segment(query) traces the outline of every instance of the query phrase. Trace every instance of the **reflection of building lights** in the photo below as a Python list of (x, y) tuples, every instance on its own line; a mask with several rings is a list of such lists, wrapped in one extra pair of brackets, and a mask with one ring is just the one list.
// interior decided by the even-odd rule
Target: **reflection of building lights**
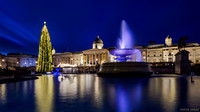
[(34, 62), (37, 63), (37, 61)]
[(145, 56), (142, 58), (147, 58)]
[(25, 63), (26, 65), (26, 62)]
[(6, 60), (2, 59), (3, 62)]
[(57, 66), (60, 67), (58, 66), (63, 67), (76, 67), (78, 65), (74, 64), (75, 65), (67, 64), (61, 64), (61, 63)]
[(60, 82), (64, 80), (65, 79), (67, 79), (63, 76), (58, 76), (58, 81)]

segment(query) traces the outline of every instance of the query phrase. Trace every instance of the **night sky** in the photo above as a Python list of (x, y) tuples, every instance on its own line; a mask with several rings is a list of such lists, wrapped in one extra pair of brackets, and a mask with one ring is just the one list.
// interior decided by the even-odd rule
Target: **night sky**
[(120, 26), (122, 19), (126, 20), (134, 35), (136, 43), (139, 45), (147, 45), (150, 40), (156, 40), (156, 44), (164, 44), (164, 40), (168, 34), (173, 38), (173, 44), (177, 41), (180, 36), (188, 36), (189, 38), (188, 42), (196, 42), (200, 43), (200, 0), (134, 0), (98, 0), (100, 1), (92, 0), (21, 0), (0, 0), (0, 53), (19, 52), (37, 55), (41, 30), (43, 26), (43, 22), (47, 21), (47, 27), (49, 31), (52, 43), (57, 52), (80, 51), (92, 48), (92, 43), (97, 37), (98, 34), (104, 43), (104, 47), (115, 47), (120, 33)]

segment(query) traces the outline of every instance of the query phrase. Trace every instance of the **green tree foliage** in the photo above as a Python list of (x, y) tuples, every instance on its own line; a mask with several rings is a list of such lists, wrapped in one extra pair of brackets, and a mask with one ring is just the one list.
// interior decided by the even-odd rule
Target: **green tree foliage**
[(46, 24), (46, 22), (44, 22), (44, 25), (42, 29), (41, 34), (39, 45), (39, 51), (36, 70), (38, 72), (51, 72), (53, 68), (52, 67), (52, 45), (50, 37)]

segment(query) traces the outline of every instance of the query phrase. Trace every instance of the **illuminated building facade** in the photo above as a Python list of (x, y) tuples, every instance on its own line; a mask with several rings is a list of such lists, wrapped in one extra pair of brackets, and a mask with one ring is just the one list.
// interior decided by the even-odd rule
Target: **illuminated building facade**
[[(159, 62), (175, 62), (175, 54), (179, 52), (177, 44), (172, 44), (172, 38), (168, 36), (167, 36), (165, 40), (165, 44), (156, 44), (145, 46), (140, 46), (140, 50), (141, 50), (143, 56), (143, 60), (146, 62), (154, 63)], [(189, 60), (190, 60), (192, 64), (198, 64), (200, 61), (200, 45), (197, 43), (187, 43), (185, 50), (189, 51)]]
[(37, 60), (37, 56), (24, 54), (20, 53), (11, 53), (6, 56), (6, 61), (5, 59), (6, 63), (7, 65), (8, 63), (8, 67), (25, 67), (36, 66)]
[(1, 54), (0, 55), (0, 68), (6, 68), (6, 56)]
[[(109, 52), (109, 51), (115, 49), (113, 48), (103, 48), (103, 41), (97, 35), (97, 39), (94, 40), (92, 47), (92, 49), (85, 50), (80, 52), (73, 52), (55, 53), (54, 56), (54, 65), (56, 66), (60, 65), (70, 66), (96, 66), (97, 64), (101, 64), (105, 62), (115, 62), (114, 58), (116, 57), (112, 55)], [(144, 63), (145, 62), (153, 63), (164, 62), (175, 62), (175, 54), (179, 51), (178, 49), (178, 45), (172, 43), (172, 38), (168, 35), (165, 40), (165, 44), (155, 44), (155, 43), (145, 46), (134, 46), (141, 51)], [(191, 64), (196, 64), (200, 63), (200, 45), (197, 43), (187, 43), (185, 50), (186, 50), (190, 52), (189, 56), (189, 60), (193, 63)], [(134, 61), (135, 55), (131, 55), (133, 56), (128, 56), (132, 58), (133, 62)]]
[(95, 66), (99, 64), (101, 64), (105, 62), (109, 62), (114, 61), (114, 56), (113, 56), (108, 52), (113, 49), (115, 48), (103, 48), (103, 41), (97, 35), (97, 39), (94, 40), (92, 47), (92, 49), (90, 49), (78, 52), (72, 52), (56, 53), (53, 55), (54, 61), (54, 66), (66, 67), (75, 66)]
[(79, 66), (83, 65), (83, 53), (81, 52), (65, 52), (63, 53), (55, 53), (53, 56), (54, 62), (54, 66), (66, 67), (75, 66)]

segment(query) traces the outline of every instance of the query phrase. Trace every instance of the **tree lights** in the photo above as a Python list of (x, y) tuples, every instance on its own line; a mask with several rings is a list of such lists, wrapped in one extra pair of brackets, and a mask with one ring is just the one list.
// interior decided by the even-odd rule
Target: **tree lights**
[(44, 22), (44, 25), (42, 29), (41, 34), (39, 45), (39, 51), (36, 70), (38, 72), (51, 72), (52, 70), (52, 46), (50, 37), (46, 24), (46, 22)]

